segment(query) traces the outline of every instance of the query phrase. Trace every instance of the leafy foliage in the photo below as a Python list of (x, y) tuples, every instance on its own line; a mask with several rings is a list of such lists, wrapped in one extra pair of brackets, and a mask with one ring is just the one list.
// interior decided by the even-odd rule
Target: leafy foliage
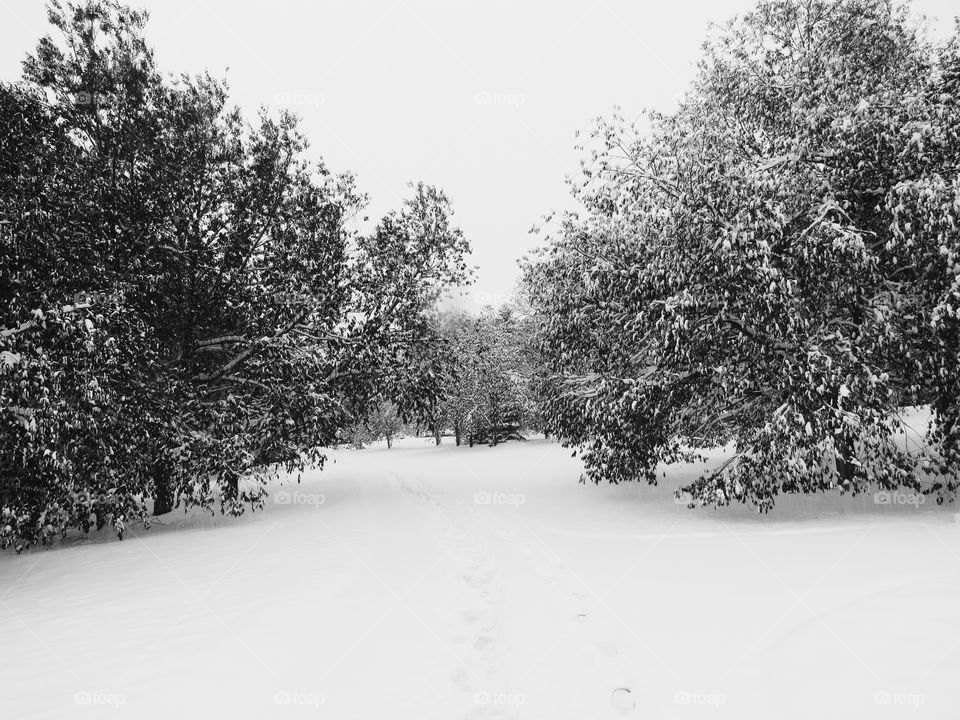
[[(696, 458), (698, 448), (733, 442), (736, 457), (684, 489), (700, 504), (745, 502), (767, 511), (778, 493), (903, 487), (952, 496), (958, 461), (958, 215), (960, 211), (960, 107), (957, 92), (957, 37), (939, 49), (925, 42), (905, 7), (880, 0), (769, 0), (707, 42), (697, 79), (674, 114), (651, 114), (647, 133), (617, 117), (597, 124), (591, 156), (573, 192), (587, 210), (583, 217), (568, 213), (540, 256), (526, 266), (526, 282), (543, 323), (543, 349), (550, 370), (548, 421), (567, 443), (582, 447), (591, 481), (656, 480), (657, 463)], [(930, 438), (937, 450), (918, 462), (895, 444), (898, 406), (930, 402), (936, 412)]]
[[(323, 462), (322, 448), (336, 441), (340, 430), (379, 408), (385, 394), (408, 412), (401, 379), (415, 372), (414, 350), (430, 346), (429, 310), (445, 287), (468, 281), (467, 242), (452, 223), (450, 201), (438, 189), (419, 183), (401, 209), (387, 215), (368, 236), (354, 228), (365, 203), (349, 175), (337, 175), (306, 159), (307, 146), (292, 115), (262, 112), (253, 125), (228, 105), (227, 87), (209, 76), (167, 79), (158, 72), (143, 36), (146, 15), (103, 0), (77, 5), (50, 4), (50, 20), (60, 38), (45, 37), (24, 64), (23, 82), (0, 86), (0, 314), (0, 398), (2, 544), (18, 548), (73, 528), (113, 523), (120, 533), (129, 521), (146, 520), (149, 498), (155, 513), (196, 506), (236, 514), (263, 503), (265, 478)], [(416, 402), (429, 405), (438, 391), (435, 384), (421, 383)]]
[(494, 445), (509, 439), (521, 439), (521, 431), (532, 426), (536, 399), (532, 393), (529, 379), (532, 369), (524, 355), (529, 337), (529, 321), (518, 317), (511, 306), (504, 306), (497, 310), (488, 308), (478, 316), (454, 315), (447, 318), (442, 329), (451, 349), (449, 357), (452, 364), (445, 376), (441, 404), (441, 417), (453, 430), (457, 444), (464, 440), (471, 445), (478, 442)]

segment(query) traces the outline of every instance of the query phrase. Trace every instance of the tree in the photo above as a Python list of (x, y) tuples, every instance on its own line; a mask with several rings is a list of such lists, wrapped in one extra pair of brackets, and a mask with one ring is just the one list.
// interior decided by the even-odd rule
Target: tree
[(121, 288), (104, 280), (105, 269), (89, 219), (98, 212), (103, 187), (98, 176), (88, 171), (86, 141), (54, 112), (36, 86), (0, 86), (0, 315), (4, 319), (0, 331), (0, 468), (0, 548), (12, 543), (18, 550), (28, 543), (53, 537), (70, 525), (84, 529), (111, 523), (121, 537), (128, 521), (145, 514), (142, 479), (147, 471), (145, 440), (157, 432), (161, 422), (150, 394), (134, 399), (140, 376), (157, 359), (147, 326), (131, 314)]
[[(573, 190), (586, 209), (584, 218), (568, 213), (540, 256), (526, 265), (526, 281), (543, 320), (542, 341), (551, 376), (547, 387), (550, 422), (568, 444), (583, 447), (587, 477), (594, 481), (656, 480), (657, 463), (695, 458), (700, 448), (734, 441), (735, 456), (684, 489), (700, 504), (745, 502), (767, 511), (780, 492), (861, 491), (874, 486), (950, 494), (955, 490), (957, 418), (956, 271), (960, 118), (954, 87), (957, 39), (939, 50), (922, 40), (905, 6), (880, 0), (775, 0), (762, 3), (707, 43), (696, 81), (674, 114), (652, 114), (646, 136), (617, 116), (598, 125), (583, 180)], [(892, 442), (900, 405), (931, 402), (936, 413), (931, 438), (940, 449), (919, 463)]]
[(442, 414), (452, 426), (457, 444), (466, 439), (471, 446), (477, 441), (494, 445), (508, 439), (519, 439), (528, 417), (529, 401), (520, 362), (521, 334), (511, 308), (505, 306), (498, 311), (488, 307), (478, 318), (463, 314), (449, 317), (443, 327), (451, 349), (451, 365), (445, 377), (443, 393)]
[[(156, 514), (182, 505), (238, 514), (263, 503), (265, 480), (273, 474), (323, 464), (323, 448), (335, 442), (342, 429), (363, 420), (380, 406), (384, 388), (398, 388), (429, 329), (428, 314), (440, 292), (469, 278), (464, 258), (470, 247), (451, 219), (451, 204), (441, 191), (420, 182), (400, 209), (385, 216), (370, 235), (359, 234), (351, 222), (365, 204), (350, 175), (336, 176), (305, 157), (307, 145), (291, 115), (262, 112), (254, 125), (229, 106), (226, 85), (208, 76), (167, 79), (157, 71), (142, 32), (147, 16), (106, 0), (76, 5), (50, 4), (50, 19), (60, 38), (45, 37), (24, 64), (24, 81), (0, 89), (0, 250), (2, 254), (0, 395), (7, 409), (0, 420), (0, 446), (3, 450), (0, 545), (22, 546), (74, 528), (112, 521), (120, 531), (131, 520), (146, 520), (148, 497)], [(417, 400), (429, 404), (428, 384)]]
[(403, 423), (394, 404), (385, 400), (371, 414), (367, 422), (368, 427), (371, 438), (384, 438), (387, 443), (388, 449), (392, 449), (393, 439), (403, 427)]

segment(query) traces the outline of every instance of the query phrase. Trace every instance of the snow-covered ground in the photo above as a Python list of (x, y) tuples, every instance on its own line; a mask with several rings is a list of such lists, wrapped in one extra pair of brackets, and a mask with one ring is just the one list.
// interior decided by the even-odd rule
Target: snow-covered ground
[(785, 499), (770, 517), (758, 517), (741, 508), (691, 511), (674, 503), (670, 489), (699, 467), (667, 468), (666, 487), (579, 485), (580, 463), (558, 445), (541, 439), (495, 447), (457, 448), (409, 438), (393, 448), (333, 452), (327, 469), (308, 475), (300, 485), (276, 486), (266, 511), (235, 520), (167, 515), (165, 527), (134, 531), (123, 543), (102, 537), (0, 558), (0, 718), (361, 718), (370, 720), (484, 718), (960, 718), (960, 532), (954, 506), (916, 505), (908, 495), (878, 505), (872, 496)]

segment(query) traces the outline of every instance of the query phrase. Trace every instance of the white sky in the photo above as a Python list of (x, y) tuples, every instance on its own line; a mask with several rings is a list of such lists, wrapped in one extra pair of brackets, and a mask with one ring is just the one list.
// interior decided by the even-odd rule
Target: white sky
[[(476, 309), (511, 292), (518, 274), (516, 260), (537, 242), (528, 232), (546, 211), (570, 206), (564, 176), (578, 170), (575, 130), (588, 130), (594, 117), (608, 114), (616, 103), (631, 117), (646, 108), (669, 109), (690, 81), (709, 22), (721, 22), (754, 6), (754, 0), (602, 0), (578, 2), (529, 0), (381, 0), (135, 0), (131, 4), (151, 11), (147, 32), (162, 71), (196, 73), (206, 69), (229, 80), (233, 99), (251, 118), (260, 104), (289, 106), (299, 114), (313, 154), (324, 159), (332, 171), (353, 170), (361, 188), (371, 196), (372, 217), (400, 204), (408, 181), (422, 180), (443, 187), (453, 200), (457, 221), (472, 243), (478, 279), (462, 304)], [(20, 61), (47, 29), (43, 0), (0, 0), (0, 81), (20, 77)], [(955, 0), (913, 0), (916, 10), (938, 19), (937, 30), (945, 33), (958, 9)]]

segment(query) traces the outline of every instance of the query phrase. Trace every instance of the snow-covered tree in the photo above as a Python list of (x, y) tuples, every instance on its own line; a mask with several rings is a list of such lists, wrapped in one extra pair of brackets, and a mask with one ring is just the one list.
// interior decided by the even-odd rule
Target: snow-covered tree
[(524, 336), (511, 308), (505, 306), (498, 310), (487, 308), (478, 316), (462, 314), (447, 318), (443, 328), (451, 349), (451, 365), (445, 377), (441, 415), (452, 428), (457, 442), (497, 444), (508, 439), (521, 437), (520, 432), (529, 426), (530, 398), (523, 369), (521, 356)]
[[(235, 514), (263, 502), (266, 477), (323, 462), (323, 447), (336, 442), (342, 428), (363, 420), (392, 392), (403, 413), (402, 379), (418, 373), (430, 331), (428, 315), (444, 288), (466, 281), (468, 243), (453, 223), (450, 202), (440, 190), (422, 183), (411, 186), (410, 196), (366, 235), (351, 221), (365, 205), (350, 176), (334, 176), (321, 164), (310, 162), (294, 116), (263, 113), (251, 124), (229, 105), (225, 84), (207, 76), (167, 79), (157, 69), (142, 33), (147, 17), (109, 0), (50, 6), (54, 34), (43, 39), (24, 65), (23, 82), (0, 86), (0, 504), (0, 545), (20, 547), (75, 528), (112, 522), (119, 530), (145, 516), (150, 498), (156, 513), (193, 505)], [(415, 399), (427, 404), (435, 390), (424, 382)]]
[[(655, 480), (658, 463), (692, 458), (701, 447), (735, 442), (735, 456), (685, 489), (700, 503), (746, 502), (769, 510), (777, 493), (900, 487), (951, 494), (956, 484), (957, 448), (958, 347), (957, 334), (960, 113), (957, 92), (957, 38), (941, 49), (927, 43), (905, 5), (885, 0), (770, 0), (709, 39), (696, 81), (673, 114), (651, 114), (642, 130), (618, 117), (598, 124), (582, 181), (573, 188), (586, 213), (563, 217), (542, 253), (526, 267), (526, 281), (543, 322), (542, 343), (551, 376), (548, 407), (551, 424), (569, 444), (581, 446), (591, 481)], [(936, 412), (931, 437), (941, 450), (922, 462), (901, 451), (892, 440), (899, 405), (930, 402)]]
[(403, 427), (403, 423), (397, 411), (397, 407), (392, 402), (384, 401), (377, 406), (370, 414), (366, 422), (366, 426), (372, 439), (382, 438), (386, 440), (388, 449), (392, 448), (394, 439)]

